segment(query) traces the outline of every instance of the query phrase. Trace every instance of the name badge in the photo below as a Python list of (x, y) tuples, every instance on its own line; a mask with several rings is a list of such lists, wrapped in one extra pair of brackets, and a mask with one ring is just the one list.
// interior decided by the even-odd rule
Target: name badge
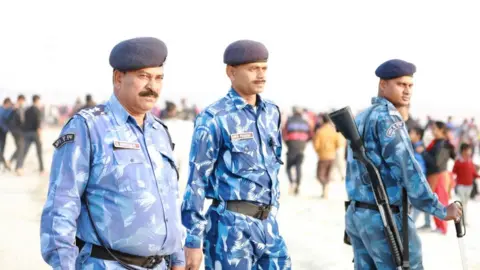
[(254, 132), (246, 132), (242, 133), (239, 133), (233, 134), (230, 136), (232, 141), (243, 140), (250, 139), (254, 138), (253, 133)]
[(138, 150), (140, 149), (140, 145), (139, 143), (131, 142), (119, 141), (115, 141), (113, 142), (114, 146), (114, 149), (131, 149)]

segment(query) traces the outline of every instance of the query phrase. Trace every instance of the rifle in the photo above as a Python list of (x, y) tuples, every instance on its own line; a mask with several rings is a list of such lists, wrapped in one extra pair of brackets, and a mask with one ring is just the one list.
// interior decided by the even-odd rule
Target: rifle
[[(370, 180), (375, 199), (384, 227), (384, 232), (391, 251), (397, 270), (402, 270), (409, 269), (408, 250), (408, 240), (407, 243), (407, 249), (405, 255), (399, 233), (395, 223), (384, 186), (378, 170), (366, 154), (363, 139), (359, 133), (349, 106), (346, 107), (328, 114), (336, 128), (350, 143), (354, 158), (360, 162), (366, 167)], [(405, 227), (404, 230), (408, 237), (408, 228)], [(407, 200), (406, 196), (404, 196), (403, 201)], [(403, 195), (406, 195), (405, 190)], [(403, 211), (406, 211), (405, 206)], [(404, 207), (406, 204), (404, 201)]]

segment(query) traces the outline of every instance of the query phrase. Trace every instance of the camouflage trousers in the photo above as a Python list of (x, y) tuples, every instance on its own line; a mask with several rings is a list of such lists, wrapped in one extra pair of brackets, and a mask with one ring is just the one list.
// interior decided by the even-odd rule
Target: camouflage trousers
[[(373, 269), (395, 269), (395, 265), (394, 260), (384, 233), (384, 228), (379, 211), (361, 208), (356, 208), (351, 202), (346, 214), (346, 231), (352, 243), (354, 254), (354, 269), (364, 270)], [(410, 270), (423, 270), (422, 259), (421, 243), (417, 234), (415, 225), (410, 216), (408, 221)], [(394, 220), (397, 225), (401, 239), (403, 234), (402, 225), (402, 213), (398, 213), (394, 215)]]
[[(79, 253), (78, 257), (77, 257), (75, 269), (78, 270), (125, 270), (125, 268), (116, 261), (111, 261), (94, 258), (90, 256), (91, 252), (92, 245), (87, 242)], [(154, 268), (154, 270), (166, 270), (166, 266), (164, 261)], [(143, 270), (147, 268), (143, 268), (136, 266), (131, 266), (136, 269)]]
[(283, 239), (279, 234), (278, 225), (275, 219), (271, 214), (268, 218), (262, 221), (252, 217), (225, 210), (222, 204), (217, 207), (212, 206), (208, 209), (207, 216), (208, 222), (203, 246), (203, 250), (205, 255), (205, 270), (260, 270), (291, 270), (291, 260), (288, 254), (287, 248)]

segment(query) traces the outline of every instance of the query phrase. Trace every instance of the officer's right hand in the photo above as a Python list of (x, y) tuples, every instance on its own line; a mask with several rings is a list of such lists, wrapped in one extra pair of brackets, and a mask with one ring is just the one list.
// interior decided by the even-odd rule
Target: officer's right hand
[(449, 220), (459, 220), (463, 214), (463, 212), (462, 207), (458, 204), (454, 202), (455, 203), (451, 203), (447, 208), (447, 214), (444, 220), (448, 221)]
[(186, 269), (187, 270), (199, 270), (201, 263), (203, 255), (203, 252), (201, 248), (185, 248)]

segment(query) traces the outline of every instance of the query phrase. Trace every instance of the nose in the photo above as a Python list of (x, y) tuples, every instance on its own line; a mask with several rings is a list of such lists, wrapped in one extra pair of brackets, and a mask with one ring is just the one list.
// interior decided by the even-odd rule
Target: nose
[(160, 80), (150, 79), (152, 80), (149, 80), (146, 86), (147, 89), (151, 89), (152, 91), (159, 92), (162, 86), (162, 81)]

